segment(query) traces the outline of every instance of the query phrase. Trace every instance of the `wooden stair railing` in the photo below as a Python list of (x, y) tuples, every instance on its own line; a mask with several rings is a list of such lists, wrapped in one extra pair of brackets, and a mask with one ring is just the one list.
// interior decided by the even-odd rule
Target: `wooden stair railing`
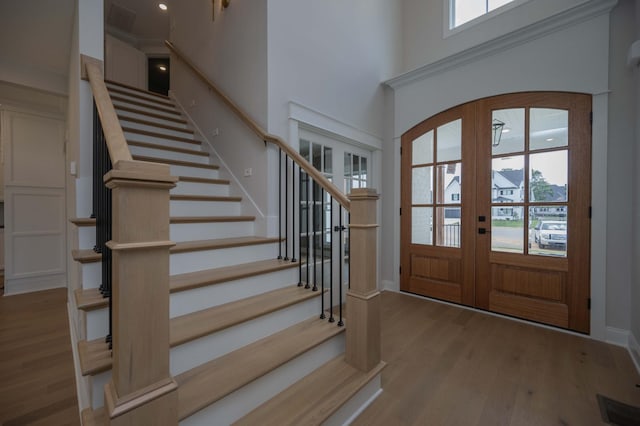
[[(380, 317), (379, 292), (377, 288), (377, 220), (376, 216), (378, 195), (374, 189), (354, 189), (348, 197), (279, 136), (268, 133), (254, 120), (247, 114), (179, 49), (169, 41), (164, 42), (174, 56), (184, 63), (257, 137), (278, 147), (281, 154), (285, 153), (285, 167), (279, 171), (280, 179), (285, 176), (285, 189), (284, 202), (286, 215), (289, 199), (294, 207), (291, 218), (294, 222), (292, 226), (285, 222), (285, 239), (290, 228), (295, 232), (295, 212), (296, 198), (295, 173), (297, 165), (299, 174), (309, 177), (315, 182), (307, 185), (307, 219), (311, 213), (309, 207), (312, 203), (314, 212), (319, 198), (322, 202), (322, 227), (319, 250), (316, 244), (317, 237), (314, 224), (312, 231), (306, 223), (307, 257), (306, 261), (307, 277), (311, 266), (308, 255), (310, 251), (314, 252), (313, 264), (317, 264), (316, 252), (321, 252), (322, 257), (320, 273), (324, 274), (324, 237), (327, 228), (324, 219), (324, 190), (343, 208), (349, 213), (349, 241), (350, 277), (346, 303), (349, 316), (346, 338), (345, 360), (361, 371), (369, 372), (380, 364)], [(302, 205), (304, 178), (300, 178), (298, 204)], [(329, 322), (333, 322), (333, 293), (331, 293), (329, 310), (330, 314)], [(340, 319), (338, 326), (342, 323), (341, 299), (342, 293), (342, 279), (340, 279)], [(303, 213), (299, 212), (299, 226), (301, 236), (303, 227)], [(288, 242), (284, 242), (286, 249), (284, 259), (288, 259)], [(316, 186), (322, 191), (318, 199), (315, 194)], [(324, 318), (324, 297), (320, 317)], [(344, 228), (341, 224), (335, 229), (341, 233)], [(300, 273), (299, 286), (303, 285), (302, 271)], [(289, 187), (288, 176), (291, 171), (292, 183)], [(335, 232), (332, 223), (327, 234)], [(302, 256), (302, 237), (298, 248)], [(293, 161), (290, 169), (288, 165), (289, 157)], [(295, 241), (292, 252), (295, 261)], [(310, 287), (310, 279), (307, 278), (306, 287)], [(308, 193), (313, 190), (314, 194), (311, 198)], [(315, 265), (312, 275), (316, 275)], [(312, 289), (317, 290), (315, 282)], [(313, 246), (309, 241), (313, 237)], [(324, 287), (324, 275), (321, 282)], [(284, 204), (279, 199), (280, 207)], [(301, 266), (305, 259), (300, 259)]]
[(175, 244), (169, 240), (169, 192), (178, 179), (171, 176), (169, 166), (133, 160), (104, 81), (101, 60), (81, 55), (82, 78), (89, 81), (113, 168), (104, 177), (104, 184), (112, 191), (112, 237), (106, 245), (112, 250), (112, 282), (111, 292), (113, 311), (112, 344), (112, 378), (105, 388), (105, 403), (109, 425), (151, 424), (158, 425), (178, 425), (177, 384), (170, 374), (169, 367), (169, 248)]

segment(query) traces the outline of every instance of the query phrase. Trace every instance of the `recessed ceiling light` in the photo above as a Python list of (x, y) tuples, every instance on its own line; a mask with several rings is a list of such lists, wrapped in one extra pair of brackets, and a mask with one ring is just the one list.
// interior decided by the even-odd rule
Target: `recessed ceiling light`
[(166, 4), (164, 3), (159, 3), (158, 6), (161, 10), (166, 11), (168, 8)]
[(162, 65), (159, 65), (158, 67), (160, 71), (165, 71), (167, 70), (166, 66)]
[(512, 130), (509, 128), (505, 128), (501, 131), (504, 133), (508, 133)]
[(546, 140), (547, 142), (551, 142), (555, 139), (551, 138), (547, 138)]

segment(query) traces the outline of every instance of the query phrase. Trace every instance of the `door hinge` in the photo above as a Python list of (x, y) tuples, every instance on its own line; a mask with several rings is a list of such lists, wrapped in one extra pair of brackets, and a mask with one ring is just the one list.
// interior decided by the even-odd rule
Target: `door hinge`
[(399, 274), (401, 274), (402, 273), (401, 266), (399, 268)]
[(400, 147), (400, 155), (402, 155), (402, 147)]
[(399, 215), (403, 214), (402, 213), (401, 208), (399, 208)]
[(588, 310), (591, 310), (591, 298), (588, 298), (587, 301), (587, 306)]
[(593, 113), (592, 110), (589, 114), (589, 122), (591, 126), (593, 123)]
[(592, 217), (592, 206), (589, 206), (588, 211), (588, 218), (591, 219)]

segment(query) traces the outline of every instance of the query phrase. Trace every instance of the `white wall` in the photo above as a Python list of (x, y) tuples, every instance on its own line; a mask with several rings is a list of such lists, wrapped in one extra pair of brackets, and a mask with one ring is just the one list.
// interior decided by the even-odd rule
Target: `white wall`
[[(189, 2), (177, 1), (170, 4), (170, 40), (181, 50), (248, 114), (266, 130), (267, 124), (267, 14), (265, 1), (252, 0), (232, 2), (230, 6), (222, 12), (219, 8), (220, 2), (216, 0), (216, 19), (212, 21), (211, 2)], [(237, 120), (197, 78), (172, 55), (171, 62), (171, 92), (184, 107), (189, 115), (211, 142), (214, 148), (228, 166), (232, 174), (237, 177), (257, 206), (264, 211), (267, 207), (267, 151), (263, 142), (247, 130), (246, 126)], [(245, 178), (242, 173), (248, 168), (253, 169), (253, 176)]]
[[(636, 167), (640, 162), (640, 67), (635, 66), (633, 70), (634, 75), (635, 93), (635, 120), (636, 126), (634, 156), (636, 166), (634, 167), (635, 175), (633, 191), (634, 196), (633, 217), (633, 233), (634, 241), (632, 278), (631, 287), (631, 342), (638, 368), (640, 368), (640, 262), (636, 261), (640, 258), (640, 167)], [(635, 40), (640, 40), (640, 6), (636, 1), (635, 8)]]
[[(593, 198), (592, 239), (605, 242), (608, 212), (606, 188), (601, 187), (607, 180), (607, 105), (609, 46), (609, 15), (598, 8), (605, 2), (590, 2), (596, 7), (592, 10), (595, 15), (586, 20), (582, 15), (563, 14), (560, 19), (542, 20), (540, 26), (525, 28), (493, 42), (481, 44), (464, 54), (453, 55), (450, 64), (441, 62), (389, 81), (395, 88), (395, 120), (394, 139), (386, 141), (385, 152), (394, 152), (393, 169), (386, 169), (383, 190), (387, 193), (400, 188), (399, 137), (412, 126), (439, 112), (468, 101), (497, 94), (523, 91), (550, 90), (581, 92), (594, 94), (593, 161)], [(624, 294), (625, 288), (618, 283), (607, 284), (606, 248), (600, 244), (592, 246), (592, 307), (592, 335), (605, 339), (605, 311), (609, 293)], [(383, 268), (383, 281), (392, 288), (398, 289), (399, 245), (399, 195), (396, 195), (393, 206), (384, 217), (383, 226), (392, 228), (394, 245), (384, 245), (382, 259), (392, 258), (394, 263)], [(512, 28), (524, 19), (520, 14), (528, 14), (527, 9), (516, 7), (510, 11), (513, 21), (506, 28)], [(622, 208), (630, 208), (628, 200)], [(572, 22), (572, 16), (581, 18)], [(416, 41), (406, 41), (407, 45)]]
[(632, 256), (632, 219), (630, 203), (633, 199), (628, 195), (634, 193), (633, 182), (634, 167), (635, 103), (633, 70), (627, 66), (627, 55), (629, 46), (635, 38), (635, 0), (620, 0), (618, 4), (612, 11), (610, 28), (609, 117), (607, 167), (608, 216), (607, 233), (607, 326), (629, 331), (630, 326), (631, 282), (633, 257)]
[(117, 81), (143, 90), (147, 90), (147, 58), (145, 53), (126, 43), (106, 33), (105, 38), (105, 76), (107, 79)]
[(589, 1), (590, 0), (530, 0), (489, 19), (472, 26), (463, 31), (444, 37), (445, 26), (449, 19), (445, 15), (445, 0), (403, 0), (404, 58), (403, 71), (408, 71), (426, 64), (432, 63), (474, 46), (505, 35), (513, 31), (547, 18), (559, 12)]

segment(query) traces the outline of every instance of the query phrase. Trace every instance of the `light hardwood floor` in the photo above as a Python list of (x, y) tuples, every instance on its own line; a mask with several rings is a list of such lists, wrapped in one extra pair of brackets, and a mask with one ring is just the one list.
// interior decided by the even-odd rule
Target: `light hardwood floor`
[(75, 382), (66, 303), (67, 297), (67, 289), (57, 289), (22, 295), (0, 297), (0, 425), (7, 426), (27, 425), (58, 426), (80, 424), (78, 412)]
[(581, 337), (401, 294), (384, 292), (382, 296), (382, 359), (388, 363), (382, 375), (384, 392), (353, 424), (360, 425), (573, 425), (579, 426), (602, 425), (596, 394), (600, 393), (629, 404), (640, 406), (640, 378), (626, 349)]

